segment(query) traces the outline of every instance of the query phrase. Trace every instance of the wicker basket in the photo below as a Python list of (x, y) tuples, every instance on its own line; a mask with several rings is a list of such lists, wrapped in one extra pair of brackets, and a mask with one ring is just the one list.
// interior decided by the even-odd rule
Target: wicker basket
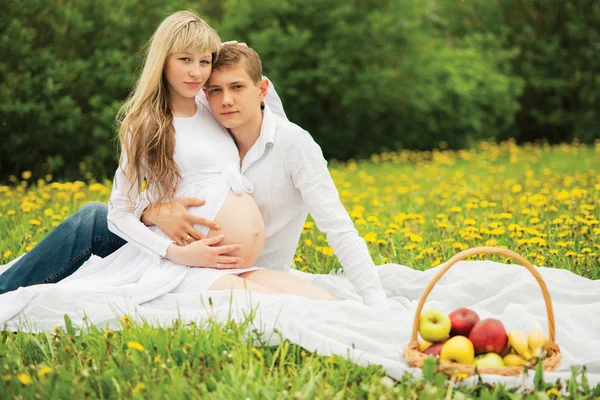
[[(543, 368), (547, 371), (555, 371), (561, 363), (561, 355), (559, 347), (555, 341), (555, 325), (552, 304), (546, 284), (534, 266), (524, 258), (515, 252), (501, 248), (493, 247), (475, 247), (461, 252), (452, 257), (426, 287), (419, 301), (413, 323), (413, 327), (411, 340), (403, 351), (403, 355), (411, 367), (422, 367), (423, 363), (428, 356), (419, 350), (418, 336), (420, 316), (425, 302), (432, 289), (439, 280), (454, 264), (471, 256), (479, 254), (495, 254), (510, 258), (529, 270), (540, 286), (545, 302), (548, 319), (548, 325), (549, 339), (543, 350), (547, 352), (547, 356), (543, 360)], [(476, 373), (475, 366), (440, 360), (437, 370), (449, 376), (463, 373), (471, 376)], [(493, 374), (507, 376), (518, 376), (525, 366), (507, 366), (505, 367), (477, 367), (477, 371), (481, 374)]]

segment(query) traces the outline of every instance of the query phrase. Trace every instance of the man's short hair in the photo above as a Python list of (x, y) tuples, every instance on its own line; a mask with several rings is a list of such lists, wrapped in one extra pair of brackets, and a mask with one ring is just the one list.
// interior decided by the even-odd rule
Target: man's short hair
[(262, 78), (262, 64), (259, 56), (252, 48), (239, 44), (227, 44), (222, 47), (216, 60), (213, 65), (213, 70), (218, 70), (228, 67), (232, 67), (242, 62), (247, 72), (253, 81), (258, 83)]

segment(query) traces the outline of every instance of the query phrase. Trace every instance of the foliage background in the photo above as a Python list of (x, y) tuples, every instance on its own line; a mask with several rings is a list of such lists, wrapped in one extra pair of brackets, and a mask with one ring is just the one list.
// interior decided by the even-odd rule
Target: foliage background
[(0, 134), (0, 182), (27, 169), (37, 177), (50, 173), (64, 180), (83, 176), (110, 177), (116, 167), (115, 114), (132, 86), (143, 57), (143, 47), (159, 22), (171, 12), (182, 9), (194, 9), (216, 28), (223, 40), (245, 41), (262, 55), (265, 74), (274, 81), (290, 118), (311, 132), (329, 159), (362, 158), (379, 151), (400, 149), (467, 148), (480, 139), (502, 140), (513, 137), (518, 143), (543, 139), (553, 143), (577, 140), (590, 143), (600, 136), (600, 3), (594, 0), (404, 0), (238, 0), (208, 1), (60, 0), (56, 2), (4, 0), (0, 20)]

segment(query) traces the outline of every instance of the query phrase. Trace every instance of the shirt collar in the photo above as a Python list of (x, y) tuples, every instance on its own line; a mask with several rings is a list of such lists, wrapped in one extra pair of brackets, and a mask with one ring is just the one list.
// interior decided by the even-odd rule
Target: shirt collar
[(266, 104), (264, 104), (263, 117), (260, 133), (258, 138), (252, 147), (245, 156), (241, 168), (241, 172), (244, 173), (251, 165), (262, 157), (268, 147), (274, 145), (277, 127), (277, 119), (275, 115)]

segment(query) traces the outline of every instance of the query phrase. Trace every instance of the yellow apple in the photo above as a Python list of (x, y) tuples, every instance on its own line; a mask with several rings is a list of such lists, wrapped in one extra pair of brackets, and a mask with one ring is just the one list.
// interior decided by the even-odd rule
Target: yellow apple
[(473, 364), (479, 367), (505, 367), (505, 362), (500, 355), (496, 353), (492, 352), (475, 357)]
[(420, 315), (419, 333), (424, 340), (434, 343), (443, 341), (448, 337), (451, 329), (451, 322), (449, 317), (443, 312), (436, 310), (430, 310)]
[(508, 354), (503, 357), (506, 366), (522, 366), (526, 365), (527, 361), (520, 356), (516, 354)]
[(474, 358), (474, 348), (472, 342), (468, 338), (458, 335), (460, 336), (455, 336), (446, 341), (441, 350), (440, 359), (446, 361), (450, 361), (468, 365), (473, 364)]
[(419, 351), (423, 352), (425, 350), (431, 346), (432, 344), (432, 343), (425, 340), (421, 340), (423, 341), (419, 341)]

